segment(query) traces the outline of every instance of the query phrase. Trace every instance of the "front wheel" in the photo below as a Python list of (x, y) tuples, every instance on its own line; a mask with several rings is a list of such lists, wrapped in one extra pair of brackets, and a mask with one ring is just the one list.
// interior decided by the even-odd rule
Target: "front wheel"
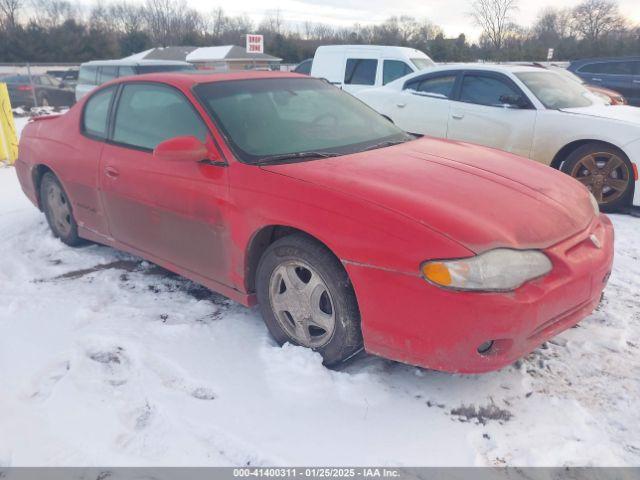
[(339, 364), (352, 356), (362, 348), (362, 337), (360, 327), (360, 316), (354, 291), (342, 265), (328, 249), (319, 243), (301, 234), (296, 234), (279, 239), (268, 248), (261, 259), (256, 276), (256, 290), (262, 316), (271, 334), (280, 345), (287, 342), (313, 349), (322, 355), (324, 364), (328, 366)]
[(606, 144), (594, 142), (581, 146), (569, 155), (562, 168), (563, 172), (568, 174), (585, 185), (592, 192), (603, 212), (614, 212), (620, 210), (630, 203), (633, 192), (634, 177), (631, 165), (625, 154), (619, 150)]

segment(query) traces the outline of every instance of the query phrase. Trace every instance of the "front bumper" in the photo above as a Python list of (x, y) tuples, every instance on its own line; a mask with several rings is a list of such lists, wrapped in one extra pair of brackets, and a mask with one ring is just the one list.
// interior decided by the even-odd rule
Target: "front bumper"
[[(498, 369), (511, 363), (530, 352), (545, 341), (577, 323), (592, 312), (598, 304), (610, 273), (613, 259), (613, 227), (606, 215), (599, 215), (586, 230), (545, 250), (553, 264), (553, 270), (545, 277), (528, 283), (510, 293), (478, 292), (460, 292), (441, 289), (426, 282), (419, 276), (417, 264), (414, 276), (346, 262), (346, 267), (355, 288), (360, 307), (365, 348), (368, 352), (405, 363), (442, 371), (464, 373), (479, 373)], [(485, 354), (478, 353), (478, 346), (490, 340), (494, 341), (493, 347)], [(596, 237), (596, 243), (590, 239), (592, 235)]]

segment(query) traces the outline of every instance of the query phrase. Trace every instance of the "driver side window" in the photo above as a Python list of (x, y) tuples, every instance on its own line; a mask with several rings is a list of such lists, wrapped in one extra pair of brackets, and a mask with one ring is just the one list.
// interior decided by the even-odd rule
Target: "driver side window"
[(203, 142), (207, 139), (207, 129), (202, 120), (188, 101), (183, 95), (171, 87), (141, 83), (124, 85), (116, 112), (113, 140), (118, 143), (147, 150), (152, 150), (161, 142), (179, 136), (194, 136)]
[(501, 107), (508, 102), (506, 98), (511, 100), (523, 97), (521, 92), (509, 83), (507, 80), (492, 76), (477, 74), (465, 74), (463, 78), (460, 97), (460, 101), (475, 104), (489, 106)]

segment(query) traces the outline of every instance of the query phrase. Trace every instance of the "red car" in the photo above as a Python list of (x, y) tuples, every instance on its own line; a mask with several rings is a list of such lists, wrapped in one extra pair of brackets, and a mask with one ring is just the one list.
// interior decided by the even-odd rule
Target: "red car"
[(612, 266), (613, 227), (584, 186), (564, 174), (511, 154), (462, 143), (411, 137), (353, 97), (321, 80), (288, 73), (234, 73), (230, 74), (155, 74), (117, 80), (98, 88), (63, 115), (36, 119), (23, 130), (16, 169), (25, 194), (44, 212), (54, 234), (71, 247), (86, 239), (131, 252), (215, 290), (244, 305), (257, 304), (274, 339), (305, 346), (320, 352), (326, 365), (336, 365), (362, 349), (398, 361), (451, 372), (483, 372), (505, 366), (588, 315), (596, 307)]

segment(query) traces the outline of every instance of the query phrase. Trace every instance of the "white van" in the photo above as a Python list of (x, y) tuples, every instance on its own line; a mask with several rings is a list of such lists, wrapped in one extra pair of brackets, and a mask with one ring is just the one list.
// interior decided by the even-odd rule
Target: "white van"
[(310, 75), (316, 77), (325, 79), (351, 93), (364, 89), (381, 86), (403, 76), (435, 65), (431, 58), (421, 51), (416, 49), (404, 47), (371, 45), (333, 45), (317, 47), (311, 66)]
[(124, 76), (137, 75), (148, 73), (191, 70), (195, 70), (195, 67), (190, 63), (179, 61), (149, 60), (140, 60), (123, 59), (119, 60), (114, 60), (92, 61), (81, 64), (75, 91), (76, 101), (80, 100), (84, 96), (96, 87), (110, 80)]

